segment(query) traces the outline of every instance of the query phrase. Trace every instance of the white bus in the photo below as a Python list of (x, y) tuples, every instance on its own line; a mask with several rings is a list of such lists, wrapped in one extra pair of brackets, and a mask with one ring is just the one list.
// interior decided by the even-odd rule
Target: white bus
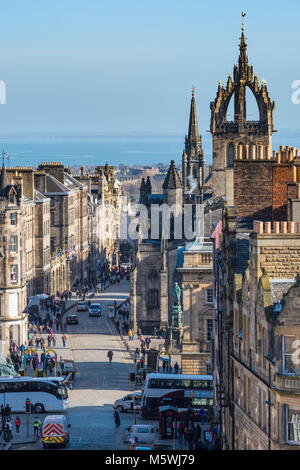
[(174, 405), (180, 408), (206, 408), (213, 405), (213, 375), (193, 375), (171, 374), (151, 373), (147, 375), (142, 396), (142, 400), (141, 415), (145, 417), (150, 417), (157, 416), (159, 406), (166, 403)]
[(2, 403), (4, 407), (8, 404), (11, 408), (12, 412), (25, 412), (25, 403), (27, 398), (29, 398), (31, 403), (33, 412), (38, 413), (59, 411), (67, 409), (69, 405), (68, 396), (68, 390), (66, 385), (58, 378), (53, 377), (53, 381), (51, 378), (17, 377), (2, 376), (0, 379), (0, 407)]

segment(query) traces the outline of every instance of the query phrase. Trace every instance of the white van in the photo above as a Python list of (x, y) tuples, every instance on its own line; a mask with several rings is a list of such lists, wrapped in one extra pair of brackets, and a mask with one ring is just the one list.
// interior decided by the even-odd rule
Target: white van
[(141, 399), (141, 393), (142, 392), (139, 391), (135, 392), (129, 393), (122, 398), (118, 399), (114, 402), (114, 408), (118, 410), (120, 412), (124, 412), (132, 410), (138, 410), (140, 409)]
[(47, 448), (49, 446), (58, 446), (65, 447), (69, 441), (69, 429), (71, 425), (67, 423), (66, 415), (50, 415), (45, 418), (43, 425), (42, 434), (42, 440), (43, 448)]
[(128, 433), (127, 438), (131, 445), (140, 444), (153, 444), (155, 440), (156, 438), (157, 440), (157, 429), (152, 425), (131, 425), (128, 429)]

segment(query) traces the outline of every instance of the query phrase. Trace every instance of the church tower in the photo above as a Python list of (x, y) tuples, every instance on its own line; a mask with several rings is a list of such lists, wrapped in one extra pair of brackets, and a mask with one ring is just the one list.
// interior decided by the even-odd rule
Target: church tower
[[(234, 190), (231, 186), (234, 163), (235, 158), (268, 158), (272, 155), (273, 114), (275, 103), (270, 100), (265, 79), (260, 86), (256, 73), (253, 75), (253, 67), (248, 64), (247, 47), (243, 21), (239, 48), (240, 50), (238, 64), (234, 66), (233, 77), (229, 74), (226, 87), (219, 81), (218, 90), (215, 100), (210, 104), (211, 112), (211, 119), (210, 130), (213, 141), (213, 161), (211, 177), (211, 185), (215, 196), (225, 196)], [(259, 115), (259, 121), (248, 121), (246, 113), (246, 87), (253, 93), (258, 107)], [(229, 104), (234, 97), (234, 121), (227, 121), (227, 112)], [(248, 154), (240, 155), (241, 151)]]
[[(197, 118), (195, 96), (195, 90), (193, 87), (191, 102), (189, 123), (188, 134), (185, 138), (185, 148), (182, 157), (182, 179), (183, 191), (187, 193), (190, 191), (199, 193), (202, 188), (203, 190), (205, 174), (205, 157), (202, 148), (202, 139), (200, 135), (199, 137)], [(193, 180), (196, 180), (195, 188), (193, 191)]]

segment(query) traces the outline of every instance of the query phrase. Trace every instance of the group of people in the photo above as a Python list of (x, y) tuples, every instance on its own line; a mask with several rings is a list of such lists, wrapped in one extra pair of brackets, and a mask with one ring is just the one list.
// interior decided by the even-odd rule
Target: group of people
[[(8, 403), (4, 408), (3, 403), (0, 410), (1, 416), (1, 424), (0, 437), (2, 437), (2, 441), (6, 444), (13, 439), (12, 426), (11, 409)], [(34, 435), (39, 437), (41, 431), (42, 421), (36, 415), (32, 422), (33, 426)], [(18, 414), (14, 420), (16, 434), (20, 434), (21, 420)]]
[(177, 429), (178, 445), (181, 450), (185, 445), (190, 450), (214, 450), (218, 448), (218, 429), (217, 425), (210, 425), (208, 429), (202, 428), (202, 424), (194, 423), (193, 420), (188, 420), (185, 422), (180, 422)]

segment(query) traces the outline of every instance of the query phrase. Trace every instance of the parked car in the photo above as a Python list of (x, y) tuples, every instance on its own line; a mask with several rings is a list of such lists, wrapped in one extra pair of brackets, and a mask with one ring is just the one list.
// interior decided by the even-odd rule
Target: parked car
[(141, 397), (142, 395), (140, 391), (136, 391), (138, 392), (133, 392), (126, 395), (122, 398), (118, 399), (114, 402), (114, 408), (118, 410), (120, 412), (124, 412), (132, 410), (140, 410), (141, 406)]
[(79, 323), (78, 316), (75, 314), (72, 314), (68, 315), (66, 320), (67, 324), (77, 324)]
[(69, 441), (70, 436), (69, 435), (69, 430), (71, 425), (67, 423), (66, 415), (50, 415), (45, 418), (43, 425), (42, 434), (42, 440), (43, 448), (50, 446), (58, 446), (65, 447)]
[(77, 311), (88, 311), (89, 307), (88, 309), (88, 305), (86, 301), (80, 301), (79, 303), (78, 301), (77, 307)]
[(129, 441), (132, 445), (141, 444), (153, 444), (154, 442), (157, 438), (157, 429), (152, 425), (131, 425), (128, 429), (127, 437), (126, 438), (128, 443)]
[(93, 302), (90, 306), (89, 311), (89, 316), (96, 317), (100, 317), (101, 315), (101, 309), (100, 304), (94, 303)]

